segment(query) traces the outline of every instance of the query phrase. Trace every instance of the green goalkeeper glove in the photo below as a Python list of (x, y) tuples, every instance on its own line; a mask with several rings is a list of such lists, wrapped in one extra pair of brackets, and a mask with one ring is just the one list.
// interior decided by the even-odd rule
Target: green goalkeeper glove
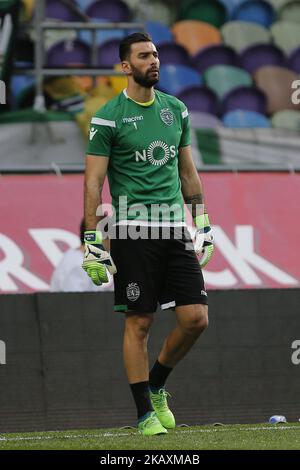
[(207, 213), (206, 213), (199, 216), (195, 217), (194, 221), (197, 229), (195, 236), (194, 243), (195, 252), (199, 258), (200, 267), (204, 268), (210, 260), (212, 256), (214, 249), (212, 230), (210, 224), (209, 218)]
[(116, 267), (109, 253), (102, 244), (102, 236), (101, 232), (97, 231), (87, 231), (84, 233), (85, 249), (84, 258), (82, 266), (92, 280), (94, 284), (99, 285), (108, 282), (107, 270), (112, 275), (117, 272)]

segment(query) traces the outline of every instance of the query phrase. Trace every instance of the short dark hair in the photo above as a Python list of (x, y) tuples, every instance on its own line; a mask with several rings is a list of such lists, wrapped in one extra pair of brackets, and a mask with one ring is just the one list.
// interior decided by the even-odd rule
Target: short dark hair
[(127, 60), (130, 55), (131, 51), (131, 45), (138, 42), (152, 42), (152, 38), (151, 37), (148, 33), (137, 32), (132, 34), (131, 34), (126, 37), (120, 42), (119, 49), (119, 56), (121, 61)]

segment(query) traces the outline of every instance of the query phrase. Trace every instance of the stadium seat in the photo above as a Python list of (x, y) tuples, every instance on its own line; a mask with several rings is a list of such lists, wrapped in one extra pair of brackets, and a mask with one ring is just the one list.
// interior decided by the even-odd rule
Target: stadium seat
[(185, 66), (179, 65), (162, 65), (160, 69), (159, 89), (169, 94), (177, 96), (183, 89), (189, 86), (202, 84), (202, 79), (199, 73), (192, 69)]
[(275, 128), (280, 128), (287, 129), (299, 132), (300, 130), (300, 111), (296, 110), (284, 110), (278, 112), (273, 115), (271, 119), (272, 125)]
[(194, 85), (184, 89), (177, 95), (179, 99), (185, 103), (189, 110), (194, 111), (198, 111), (207, 113), (217, 115), (219, 110), (219, 106), (218, 99), (215, 93), (207, 87), (203, 86)]
[(189, 114), (190, 124), (192, 128), (197, 129), (215, 129), (221, 126), (222, 126), (222, 124), (220, 120), (214, 115), (207, 113), (196, 111), (190, 111)]
[[(103, 29), (104, 30), (98, 30), (96, 33), (96, 43), (99, 45), (108, 40), (117, 38), (120, 40), (128, 33), (124, 30), (120, 29), (111, 29), (107, 30)], [(90, 45), (92, 45), (92, 32), (88, 30), (81, 30), (78, 34), (78, 38), (86, 43)], [(97, 18), (91, 18), (92, 23), (93, 22), (100, 23), (106, 23), (110, 21), (110, 20), (102, 18), (103, 19)]]
[(47, 65), (51, 67), (66, 66), (64, 67), (73, 66), (89, 66), (91, 59), (91, 54), (90, 47), (82, 41), (78, 40), (72, 41), (62, 41), (55, 44), (48, 50), (47, 55)]
[[(61, 30), (49, 29), (51, 30), (46, 30), (44, 33), (44, 49), (46, 52), (53, 46), (57, 43), (59, 42), (66, 41), (74, 41), (77, 37), (78, 35), (76, 30), (69, 29), (65, 29)], [(53, 24), (62, 22), (60, 21), (62, 20), (53, 20), (52, 18), (51, 23), (54, 23)]]
[(145, 28), (147, 32), (151, 37), (154, 44), (158, 45), (163, 42), (172, 42), (173, 38), (171, 30), (165, 25), (159, 22), (153, 21), (147, 21), (145, 25)]
[(75, 0), (77, 5), (83, 12), (93, 3), (94, 3), (95, 0)]
[(218, 45), (209, 46), (200, 50), (192, 59), (193, 67), (202, 73), (208, 68), (214, 65), (228, 65), (239, 66), (239, 59), (237, 53), (230, 47), (222, 44)]
[(225, 114), (222, 118), (223, 125), (227, 127), (236, 128), (270, 128), (271, 126), (270, 120), (263, 115), (252, 111), (235, 110)]
[(257, 69), (262, 66), (269, 65), (286, 66), (286, 60), (285, 56), (283, 52), (280, 48), (275, 45), (271, 44), (256, 44), (251, 46), (243, 51), (240, 56), (240, 63), (242, 67), (252, 74)]
[(258, 43), (267, 43), (271, 42), (271, 38), (270, 33), (267, 29), (259, 25), (250, 22), (240, 21), (230, 21), (224, 25), (221, 29), (221, 33), (225, 44), (229, 45), (237, 51), (242, 52), (246, 48)]
[(25, 21), (29, 21), (33, 18), (34, 8), (34, 0), (23, 0), (22, 3), (22, 20)]
[[(68, 22), (76, 21), (80, 21), (82, 20), (80, 16), (78, 15), (65, 5), (59, 0), (47, 0), (46, 4), (45, 13), (45, 17), (49, 19), (57, 19)], [(76, 4), (73, 1), (74, 5)]]
[(300, 4), (299, 0), (290, 0), (285, 3), (279, 8), (278, 13), (278, 19), (284, 21), (295, 22), (300, 23)]
[(120, 39), (112, 39), (105, 42), (101, 45), (98, 48), (97, 60), (97, 64), (100, 68), (104, 68), (113, 69), (116, 64), (120, 63), (119, 52), (119, 47)]
[(246, 87), (242, 86), (234, 89), (225, 96), (222, 102), (222, 113), (224, 114), (236, 110), (244, 110), (257, 112), (261, 114), (266, 114), (267, 108), (267, 99), (264, 93), (260, 90), (254, 87)]
[(288, 67), (292, 70), (298, 74), (300, 74), (300, 47), (294, 49), (292, 53), (290, 55), (288, 59)]
[(285, 109), (300, 109), (300, 105), (294, 105), (291, 100), (292, 90), (292, 82), (297, 79), (297, 75), (293, 72), (287, 69), (275, 66), (265, 66), (258, 69), (254, 74), (254, 79), (258, 88), (264, 92), (268, 100), (268, 113), (272, 114)]
[(131, 16), (130, 11), (127, 5), (123, 1), (119, 0), (110, 0), (109, 2), (105, 0), (97, 0), (89, 5), (86, 9), (86, 13), (89, 17), (94, 18), (104, 18), (113, 22), (128, 22)]
[[(111, 76), (109, 77), (110, 79), (111, 86), (115, 93), (116, 94), (118, 94), (127, 87), (127, 79), (125, 75), (121, 76)], [(121, 64), (116, 64), (114, 67), (115, 70), (120, 71), (122, 70)]]
[(217, 65), (207, 69), (203, 74), (204, 80), (206, 85), (215, 92), (220, 99), (222, 99), (228, 93), (235, 88), (242, 86), (252, 86), (252, 78), (247, 72), (242, 69), (231, 66)]
[(197, 0), (192, 1), (194, 2), (189, 2), (181, 8), (181, 11), (179, 15), (179, 20), (196, 20), (204, 22), (212, 25), (218, 28), (226, 21), (227, 12), (225, 6), (217, 0), (203, 0), (200, 2)]
[(12, 75), (11, 78), (11, 92), (12, 106), (14, 109), (19, 108), (21, 104), (24, 96), (29, 92), (33, 89), (32, 88), (35, 83), (35, 78), (27, 75)]
[(219, 0), (225, 7), (227, 11), (227, 15), (228, 19), (231, 19), (231, 17), (235, 9), (239, 7), (239, 5), (246, 1), (247, 0)]
[(279, 47), (285, 51), (285, 53), (289, 55), (294, 49), (300, 46), (300, 29), (299, 24), (294, 22), (278, 21), (272, 25), (271, 29), (271, 33), (273, 38), (273, 42)]
[(177, 43), (185, 47), (191, 55), (195, 54), (201, 49), (207, 46), (221, 43), (221, 37), (220, 33), (216, 28), (211, 25), (199, 21), (193, 20), (187, 20), (183, 21), (179, 21), (173, 25), (172, 30), (174, 37)]
[(268, 0), (268, 1), (273, 7), (276, 12), (279, 10), (284, 3), (288, 3), (286, 2), (290, 0)]
[(276, 16), (273, 7), (267, 1), (263, 0), (249, 0), (239, 5), (234, 11), (232, 15), (232, 20), (237, 20), (251, 22), (259, 24), (264, 27), (269, 28), (274, 21)]
[(134, 20), (143, 22), (147, 21), (151, 21), (158, 22), (167, 26), (171, 25), (176, 21), (177, 17), (177, 11), (176, 2), (167, 2), (164, 0), (159, 1), (159, 0), (143, 0), (138, 2), (138, 6), (134, 15)]
[(162, 65), (171, 64), (179, 64), (187, 66), (191, 66), (190, 59), (188, 53), (184, 47), (172, 42), (165, 42), (158, 45), (157, 49), (159, 54), (159, 58)]

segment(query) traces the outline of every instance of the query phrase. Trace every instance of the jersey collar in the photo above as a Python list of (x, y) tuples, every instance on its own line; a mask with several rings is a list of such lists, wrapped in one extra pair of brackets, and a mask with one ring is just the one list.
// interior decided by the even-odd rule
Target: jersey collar
[(146, 107), (147, 107), (153, 104), (155, 100), (155, 90), (154, 93), (154, 98), (151, 100), (147, 102), (143, 103), (138, 102), (129, 97), (127, 93), (127, 89), (124, 89), (123, 92), (127, 100), (128, 99), (129, 99), (134, 102), (138, 104), (139, 105)]

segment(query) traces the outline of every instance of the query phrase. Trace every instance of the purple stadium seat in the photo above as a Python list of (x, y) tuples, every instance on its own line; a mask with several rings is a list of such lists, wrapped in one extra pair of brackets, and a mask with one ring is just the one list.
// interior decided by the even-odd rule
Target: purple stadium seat
[(51, 67), (60, 66), (88, 66), (90, 63), (90, 55), (91, 57), (90, 47), (86, 44), (79, 40), (75, 40), (73, 41), (61, 41), (52, 46), (48, 51), (47, 56), (47, 65)]
[(197, 111), (193, 111), (189, 113), (190, 123), (191, 127), (197, 129), (214, 129), (218, 127), (222, 126), (222, 122), (214, 115), (207, 113)]
[(119, 53), (119, 49), (120, 39), (113, 39), (106, 41), (98, 47), (97, 64), (100, 68), (113, 68), (115, 64), (121, 63), (120, 62)]
[(273, 44), (256, 44), (247, 48), (242, 52), (240, 56), (240, 60), (241, 66), (245, 69), (250, 73), (254, 73), (258, 68), (267, 65), (275, 65), (283, 67), (286, 65), (286, 59), (284, 54), (282, 50), (277, 46)]
[(266, 114), (267, 106), (267, 99), (264, 93), (260, 90), (254, 87), (246, 87), (242, 86), (234, 89), (227, 94), (224, 98), (222, 102), (222, 114), (232, 111), (237, 110), (244, 110), (253, 111), (262, 114)]
[(300, 47), (299, 47), (295, 49), (294, 49), (290, 55), (288, 59), (288, 67), (294, 71), (298, 74), (300, 74)]
[(190, 87), (183, 89), (178, 96), (179, 99), (184, 102), (189, 110), (194, 111), (198, 111), (208, 113), (213, 115), (217, 115), (219, 110), (218, 98), (213, 91), (208, 88), (204, 86), (190, 86)]
[[(65, 5), (59, 0), (47, 0), (46, 5), (45, 12), (45, 16), (46, 18), (57, 19), (68, 22), (73, 21), (81, 21), (81, 18), (69, 8)], [(73, 1), (74, 5), (76, 6), (74, 0)]]
[(130, 19), (130, 12), (128, 7), (125, 3), (120, 0), (109, 0), (111, 1), (103, 0), (98, 0), (93, 3), (86, 9), (86, 13), (89, 17), (100, 18), (104, 18), (109, 20), (113, 22), (128, 22)]
[(165, 42), (158, 45), (157, 48), (159, 54), (159, 58), (162, 64), (179, 64), (187, 66), (191, 66), (189, 55), (186, 49), (182, 46), (178, 44), (170, 42)]
[(230, 46), (219, 44), (221, 45), (216, 45), (210, 46), (200, 50), (192, 59), (192, 64), (195, 69), (202, 73), (208, 68), (215, 65), (228, 65), (237, 66), (239, 65), (239, 61), (237, 53)]

